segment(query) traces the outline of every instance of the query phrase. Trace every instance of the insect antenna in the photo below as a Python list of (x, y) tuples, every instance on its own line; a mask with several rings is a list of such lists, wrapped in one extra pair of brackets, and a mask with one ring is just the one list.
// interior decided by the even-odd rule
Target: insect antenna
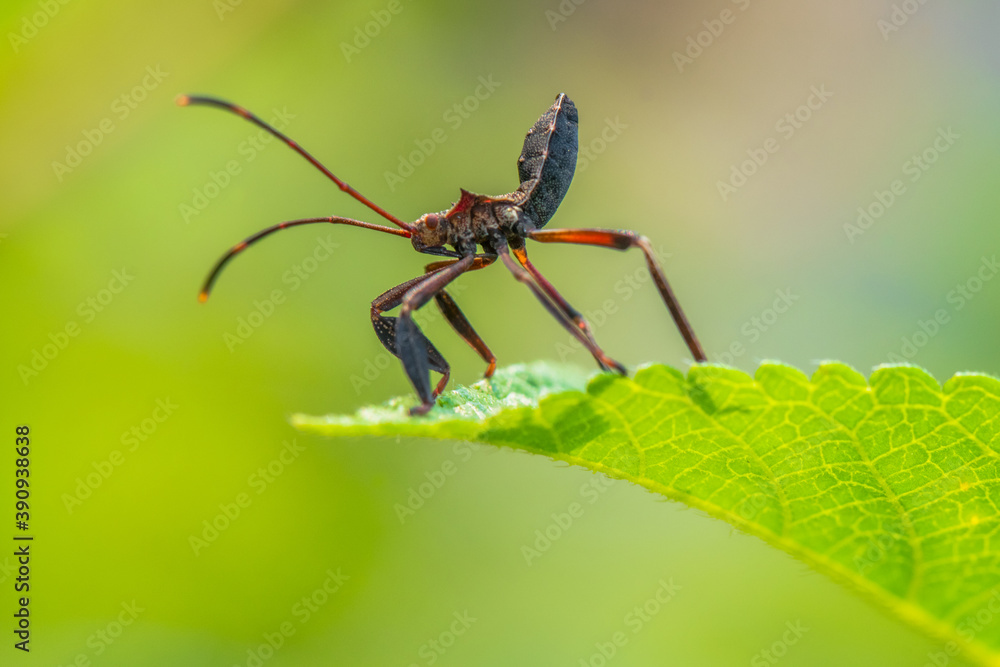
[(253, 123), (278, 138), (302, 156), (331, 180), (342, 190), (381, 216), (403, 229), (412, 232), (412, 226), (389, 213), (371, 201), (347, 183), (336, 176), (296, 142), (245, 108), (218, 98), (206, 96), (197, 96), (181, 95), (176, 98), (176, 102), (179, 106), (198, 105), (214, 106), (234, 113)]
[(395, 229), (388, 227), (342, 217), (323, 217), (286, 221), (262, 230), (245, 239), (234, 246), (219, 259), (207, 278), (199, 294), (199, 301), (203, 303), (207, 300), (210, 292), (221, 271), (236, 255), (263, 238), (278, 231), (295, 226), (318, 223), (346, 224), (405, 237), (411, 236), (408, 232)]

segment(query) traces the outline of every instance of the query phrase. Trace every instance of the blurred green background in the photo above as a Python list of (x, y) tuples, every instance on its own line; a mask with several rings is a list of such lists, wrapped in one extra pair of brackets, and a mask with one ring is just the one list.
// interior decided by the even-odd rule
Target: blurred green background
[[(270, 118), (280, 111), (289, 134), (357, 188), (405, 220), (449, 207), (461, 187), (488, 194), (510, 191), (524, 132), (563, 90), (577, 103), (588, 157), (550, 227), (602, 226), (638, 229), (667, 254), (667, 272), (711, 357), (751, 372), (762, 359), (776, 358), (811, 371), (819, 359), (840, 359), (865, 372), (888, 360), (911, 359), (942, 380), (961, 370), (1000, 373), (1000, 284), (986, 262), (998, 253), (1000, 65), (996, 2), (661, 2), (561, 1), (478, 3), (415, 0), (346, 2), (222, 0), (191, 2), (4, 0), (0, 17), (6, 44), (0, 50), (0, 302), (2, 306), (2, 431), (12, 444), (15, 424), (31, 425), (33, 442), (33, 640), (30, 658), (4, 644), (2, 664), (187, 665), (739, 665), (821, 665), (923, 665), (942, 647), (754, 538), (620, 481), (586, 492), (597, 477), (538, 457), (431, 441), (330, 441), (293, 432), (288, 414), (345, 412), (410, 390), (398, 362), (388, 363), (367, 319), (370, 299), (419, 272), (425, 261), (400, 239), (349, 228), (305, 227), (272, 238), (232, 263), (206, 306), (195, 301), (200, 282), (224, 248), (281, 219), (336, 214), (379, 221), (284, 146), (254, 143), (251, 125), (216, 110), (174, 106), (177, 93), (219, 94)], [(628, 288), (640, 256), (572, 246), (535, 246), (534, 262), (593, 322), (601, 345), (630, 366), (653, 360), (687, 368), (689, 355), (650, 283)], [(504, 364), (545, 358), (593, 367), (585, 352), (566, 352), (567, 336), (505, 271), (493, 268), (461, 279), (458, 302)], [(474, 381), (484, 364), (429, 311), (425, 330), (452, 363), (455, 383)], [(586, 511), (542, 556), (528, 563), (522, 553), (574, 501)], [(625, 616), (671, 581), (681, 589), (635, 631)], [(276, 289), (284, 300), (238, 345), (225, 340)], [(439, 127), (446, 138), (401, 183), (389, 177)], [(900, 193), (861, 234), (848, 234), (862, 207), (878, 213), (897, 178)], [(11, 557), (0, 557), (0, 609), (13, 612)], [(397, 511), (422, 486), (427, 498), (412, 516)], [(629, 637), (609, 661), (600, 652), (619, 630)], [(793, 645), (780, 646), (788, 623), (809, 628)], [(12, 480), (13, 455), (5, 447), (0, 478)], [(324, 261), (311, 261), (322, 242), (339, 244)], [(480, 76), (500, 85), (475, 101)], [(793, 305), (774, 312), (780, 290)], [(928, 151), (926, 170), (907, 163)], [(743, 183), (723, 197), (718, 183)]]

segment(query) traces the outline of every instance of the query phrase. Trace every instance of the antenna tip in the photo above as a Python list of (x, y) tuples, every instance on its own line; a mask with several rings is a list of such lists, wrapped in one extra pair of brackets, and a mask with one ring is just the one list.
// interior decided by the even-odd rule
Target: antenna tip
[(199, 303), (203, 303), (207, 302), (209, 295), (207, 291), (203, 291), (199, 293), (198, 298)]
[(185, 106), (189, 105), (191, 101), (189, 95), (178, 95), (175, 99), (175, 101), (178, 106)]

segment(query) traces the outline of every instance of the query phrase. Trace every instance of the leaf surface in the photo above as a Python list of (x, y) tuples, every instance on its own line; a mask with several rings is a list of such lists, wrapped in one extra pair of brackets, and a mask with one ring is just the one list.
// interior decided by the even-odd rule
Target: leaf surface
[(790, 366), (765, 362), (753, 378), (737, 370), (711, 365), (694, 366), (687, 376), (667, 366), (646, 366), (631, 379), (607, 374), (595, 376), (585, 388), (583, 376), (541, 364), (511, 367), (498, 373), (491, 386), (483, 382), (445, 394), (426, 418), (410, 419), (405, 413), (412, 400), (401, 399), (345, 417), (292, 417), (297, 428), (332, 436), (387, 435), (471, 440), (528, 451), (626, 480), (706, 512), (791, 554), (884, 607), (979, 664), (1000, 664), (1000, 381), (984, 375), (958, 374), (942, 386), (923, 370), (910, 366), (881, 367), (867, 380), (853, 369), (838, 363), (823, 363), (811, 379)]

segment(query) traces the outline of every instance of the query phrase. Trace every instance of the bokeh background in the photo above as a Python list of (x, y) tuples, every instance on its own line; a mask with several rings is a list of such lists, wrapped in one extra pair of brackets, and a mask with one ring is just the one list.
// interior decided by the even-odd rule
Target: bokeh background
[[(740, 665), (924, 665), (941, 646), (756, 539), (620, 481), (586, 492), (595, 476), (539, 457), (439, 441), (329, 441), (291, 430), (289, 414), (343, 412), (410, 391), (400, 367), (388, 361), (367, 320), (370, 299), (419, 272), (424, 260), (400, 239), (349, 228), (304, 227), (272, 238), (232, 263), (207, 305), (196, 303), (199, 284), (222, 250), (261, 227), (290, 218), (337, 214), (379, 221), (283, 146), (256, 143), (251, 125), (216, 110), (174, 106), (177, 93), (221, 95), (286, 124), (284, 129), (354, 186), (404, 219), (449, 207), (461, 187), (490, 194), (510, 191), (524, 132), (562, 90), (577, 102), (587, 159), (550, 227), (605, 226), (638, 229), (663, 250), (668, 274), (712, 358), (751, 372), (762, 359), (778, 359), (811, 371), (821, 359), (839, 359), (865, 372), (884, 361), (909, 359), (943, 380), (958, 371), (1000, 372), (1000, 282), (989, 262), (998, 254), (1000, 71), (997, 2), (718, 0), (711, 2), (514, 1), (501, 3), (420, 0), (163, 2), (6, 0), (0, 6), (0, 261), (2, 432), (12, 442), (15, 424), (30, 424), (33, 440), (33, 640), (30, 658), (4, 644), (2, 664), (187, 665)], [(686, 368), (690, 358), (650, 282), (631, 289), (640, 256), (573, 246), (537, 246), (534, 261), (592, 321), (604, 348), (631, 366), (655, 360)], [(593, 363), (502, 268), (463, 277), (456, 297), (503, 364), (549, 358), (591, 369)], [(453, 364), (456, 382), (475, 381), (483, 364), (440, 318), (428, 312), (426, 331)], [(583, 502), (585, 513), (530, 565), (522, 553), (572, 502)], [(635, 631), (625, 616), (671, 582), (681, 588)], [(899, 194), (861, 233), (849, 233), (861, 207), (878, 213), (897, 178)], [(3, 616), (13, 611), (11, 556), (0, 557)], [(270, 313), (239, 344), (227, 339), (258, 307)], [(423, 485), (428, 499), (401, 520), (398, 507)], [(779, 149), (757, 168), (742, 165), (770, 139)], [(609, 661), (599, 653), (619, 630), (629, 637)], [(807, 629), (794, 644), (780, 646), (789, 624)], [(752, 174), (723, 197), (734, 167)], [(5, 446), (0, 479), (12, 480), (13, 454)], [(411, 156), (440, 127), (445, 142)], [(780, 291), (793, 305), (773, 311)]]

